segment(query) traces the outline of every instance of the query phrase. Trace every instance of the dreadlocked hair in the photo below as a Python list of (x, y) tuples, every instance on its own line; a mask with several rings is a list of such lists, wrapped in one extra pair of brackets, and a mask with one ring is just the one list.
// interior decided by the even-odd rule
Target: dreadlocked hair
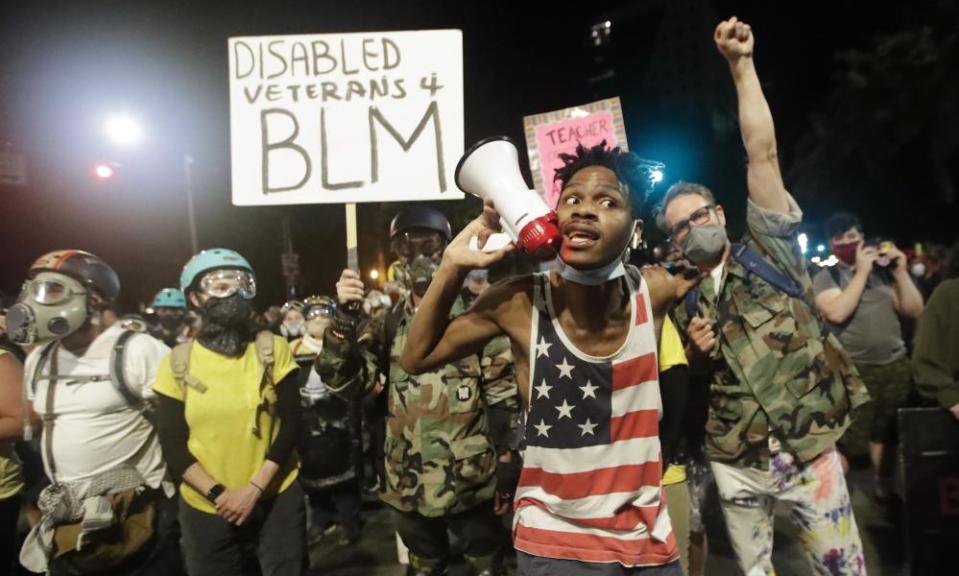
[(629, 152), (623, 152), (620, 147), (609, 148), (605, 139), (598, 144), (588, 148), (578, 143), (574, 154), (560, 153), (559, 157), (565, 165), (555, 170), (554, 181), (558, 180), (561, 184), (561, 189), (566, 187), (576, 173), (585, 168), (595, 166), (599, 166), (607, 168), (615, 174), (618, 180), (624, 187), (624, 194), (630, 205), (633, 218), (640, 218), (642, 208), (648, 188), (648, 181), (641, 167), (640, 159), (636, 155)]

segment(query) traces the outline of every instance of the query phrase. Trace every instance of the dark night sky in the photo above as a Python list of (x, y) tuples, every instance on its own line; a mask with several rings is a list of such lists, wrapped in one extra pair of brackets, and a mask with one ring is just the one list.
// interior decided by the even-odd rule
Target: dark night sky
[[(230, 203), (229, 115), (226, 42), (229, 36), (445, 28), (460, 28), (464, 31), (466, 142), (502, 132), (522, 141), (522, 115), (564, 107), (619, 93), (624, 99), (631, 148), (668, 163), (667, 181), (696, 178), (715, 186), (720, 197), (743, 193), (741, 174), (711, 166), (712, 146), (696, 129), (684, 130), (690, 119), (665, 117), (645, 98), (650, 92), (649, 67), (663, 11), (663, 2), (399, 2), (355, 0), (348, 2), (92, 2), (60, 1), (6, 2), (0, 10), (0, 141), (7, 140), (28, 157), (30, 184), (28, 188), (3, 188), (0, 236), (0, 293), (14, 294), (30, 261), (44, 251), (64, 247), (84, 248), (103, 256), (116, 267), (125, 285), (124, 305), (131, 308), (161, 287), (175, 284), (189, 251), (181, 155), (194, 155), (200, 247), (233, 246), (251, 259), (261, 280), (260, 305), (281, 301), (282, 280), (279, 274), (280, 217), (292, 214), (295, 250), (302, 254), (306, 292), (327, 292), (344, 263), (342, 209), (339, 205), (280, 208), (234, 208)], [(867, 45), (878, 31), (894, 29), (902, 15), (879, 9), (864, 12), (852, 2), (716, 2), (699, 2), (720, 18), (735, 14), (751, 23), (757, 35), (757, 64), (776, 119), (781, 148), (786, 155), (829, 88), (836, 50)], [(149, 130), (148, 141), (138, 150), (121, 154), (104, 146), (98, 124), (107, 110), (128, 109), (142, 118)], [(615, 23), (610, 57), (617, 71), (616, 84), (596, 87), (584, 81), (596, 71), (586, 42), (589, 25), (608, 17)], [(398, 207), (360, 207), (361, 263), (371, 263), (382, 244), (368, 239), (383, 236), (390, 213)], [(104, 159), (122, 164), (119, 176), (107, 184), (92, 179), (91, 165)], [(731, 92), (721, 59), (714, 51), (704, 65), (718, 71)]]

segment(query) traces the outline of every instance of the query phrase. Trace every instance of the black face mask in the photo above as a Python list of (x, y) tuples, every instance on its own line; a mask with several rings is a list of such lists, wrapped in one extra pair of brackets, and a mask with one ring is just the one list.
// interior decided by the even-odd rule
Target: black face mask
[(252, 340), (256, 333), (257, 327), (254, 317), (254, 311), (249, 300), (243, 298), (238, 294), (225, 298), (210, 298), (202, 305), (201, 312), (203, 316), (201, 328), (196, 339), (207, 348), (226, 356), (235, 357), (241, 356), (244, 352), (248, 343)]
[(163, 316), (159, 318), (159, 323), (164, 329), (168, 331), (172, 331), (179, 327), (183, 320), (183, 315), (177, 315), (173, 316)]

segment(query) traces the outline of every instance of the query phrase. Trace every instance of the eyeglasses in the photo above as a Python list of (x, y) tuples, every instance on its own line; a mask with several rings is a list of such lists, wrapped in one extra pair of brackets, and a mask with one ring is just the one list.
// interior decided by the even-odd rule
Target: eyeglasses
[(682, 241), (689, 232), (691, 225), (699, 226), (708, 223), (712, 213), (715, 209), (715, 205), (706, 205), (692, 212), (689, 217), (676, 223), (670, 230), (670, 238), (671, 242), (676, 243)]
[(216, 270), (208, 273), (201, 278), (199, 285), (202, 292), (212, 297), (219, 298), (226, 298), (238, 293), (243, 298), (249, 300), (254, 298), (256, 294), (256, 286), (255, 279), (251, 273), (243, 270), (229, 269), (225, 270)]
[(408, 258), (412, 258), (419, 254), (429, 256), (435, 254), (444, 248), (445, 243), (441, 235), (435, 232), (420, 233), (412, 232), (407, 232), (398, 235), (391, 240), (391, 250), (398, 256)]
[(87, 294), (82, 290), (74, 290), (62, 282), (50, 279), (36, 279), (27, 282), (24, 287), (33, 301), (39, 304), (48, 305), (53, 305), (61, 303), (73, 296)]

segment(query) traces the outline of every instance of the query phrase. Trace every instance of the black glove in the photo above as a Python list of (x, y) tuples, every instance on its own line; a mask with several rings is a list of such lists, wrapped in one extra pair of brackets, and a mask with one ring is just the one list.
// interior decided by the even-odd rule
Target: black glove
[(496, 492), (499, 496), (501, 502), (512, 502), (520, 478), (522, 467), (522, 461), (518, 452), (512, 451), (510, 461), (504, 462), (498, 459), (496, 469)]
[(361, 318), (362, 304), (351, 302), (344, 305), (338, 304), (335, 308), (331, 323), (331, 328), (335, 336), (343, 340), (351, 341), (355, 341), (357, 328)]

